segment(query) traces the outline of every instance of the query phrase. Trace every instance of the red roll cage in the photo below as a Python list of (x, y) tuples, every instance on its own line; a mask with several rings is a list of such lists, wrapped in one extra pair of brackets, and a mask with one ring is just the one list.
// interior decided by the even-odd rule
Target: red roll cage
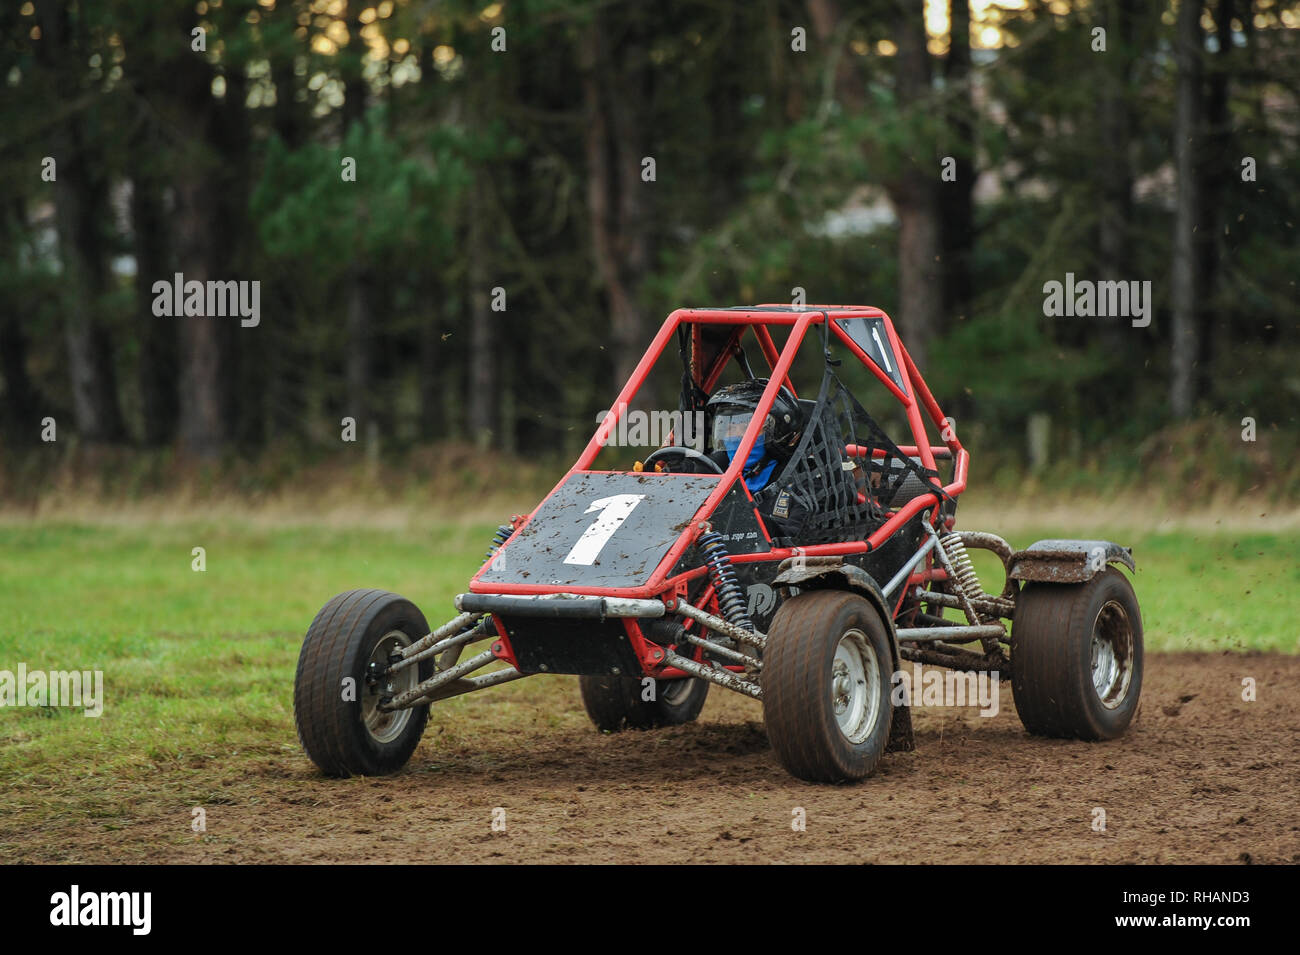
[[(479, 580), (491, 561), (470, 581), (471, 592), (511, 594), (542, 594), (560, 592), (640, 598), (681, 591), (705, 570), (697, 568), (670, 576), (720, 502), (741, 477), (741, 471), (782, 383), (792, 388), (788, 375), (808, 329), (829, 324), (831, 333), (903, 406), (914, 444), (900, 447), (902, 453), (919, 458), (923, 467), (936, 471), (936, 458), (951, 458), (954, 463), (950, 482), (944, 486), (936, 476), (930, 479), (937, 492), (914, 497), (865, 540), (791, 547), (776, 547), (761, 553), (732, 555), (733, 562), (782, 560), (787, 557), (862, 554), (879, 547), (922, 511), (931, 511), (926, 519), (938, 529), (941, 498), (938, 490), (955, 499), (966, 487), (969, 454), (962, 446), (898, 336), (889, 315), (870, 306), (818, 305), (760, 305), (741, 308), (676, 310), (669, 315), (577, 461), (539, 505), (515, 529), (522, 530), (544, 503), (576, 473), (594, 473), (592, 465), (658, 360), (683, 326), (689, 326), (695, 359), (700, 356), (701, 329), (705, 326), (734, 325), (738, 328), (705, 368), (690, 368), (692, 379), (706, 392), (712, 391), (731, 356), (731, 347), (752, 327), (770, 371), (769, 383), (725, 474), (717, 477), (717, 485), (642, 586), (622, 588), (592, 588), (514, 583), (484, 583)], [(843, 323), (860, 319), (879, 320), (885, 330), (897, 380), (885, 371), (849, 333)], [(778, 348), (768, 328), (773, 326), (788, 326), (791, 330), (783, 348)], [(939, 431), (943, 445), (932, 445), (925, 429), (923, 409)], [(849, 446), (848, 453), (859, 457), (865, 449)]]

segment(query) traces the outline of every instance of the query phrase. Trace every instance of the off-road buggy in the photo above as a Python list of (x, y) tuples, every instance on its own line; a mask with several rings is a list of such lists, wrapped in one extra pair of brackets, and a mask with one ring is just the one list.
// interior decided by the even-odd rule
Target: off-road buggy
[[(1123, 734), (1137, 707), (1143, 672), (1142, 621), (1133, 589), (1117, 565), (1136, 570), (1130, 550), (1103, 540), (1045, 540), (1019, 552), (993, 533), (954, 530), (957, 501), (967, 484), (968, 455), (883, 311), (865, 306), (765, 306), (679, 310), (670, 315), (573, 467), (533, 512), (501, 526), (482, 567), (454, 602), (460, 614), (432, 630), (414, 603), (384, 590), (356, 590), (337, 595), (315, 616), (301, 649), (293, 700), (299, 737), (310, 758), (328, 775), (387, 774), (403, 766), (416, 748), (432, 703), (537, 674), (578, 674), (585, 710), (603, 731), (687, 723), (699, 714), (712, 685), (760, 700), (770, 744), (788, 772), (811, 781), (857, 780), (870, 775), (886, 750), (913, 748), (908, 700), (891, 691), (905, 660), (963, 671), (1010, 673), (1017, 712), (1030, 733), (1096, 741)], [(726, 465), (682, 441), (684, 426), (645, 458), (620, 469), (596, 468), (661, 357), (680, 375), (679, 422), (704, 412), (708, 397), (727, 374), (753, 379), (746, 346), (767, 362), (766, 386), (743, 437)], [(796, 396), (791, 371), (813, 359), (816, 394), (799, 396), (798, 444), (768, 486), (752, 494), (742, 470), (781, 388)], [(880, 389), (910, 436), (897, 445), (844, 383), (851, 376)], [(971, 550), (991, 550), (1006, 571), (1000, 592), (987, 592), (973, 569)], [(940, 439), (927, 435), (926, 416)]]

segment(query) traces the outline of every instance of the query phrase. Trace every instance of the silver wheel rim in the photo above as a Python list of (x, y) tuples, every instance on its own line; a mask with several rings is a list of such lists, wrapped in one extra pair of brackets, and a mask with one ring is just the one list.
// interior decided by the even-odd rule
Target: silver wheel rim
[(1098, 612), (1092, 630), (1090, 660), (1093, 687), (1102, 705), (1109, 709), (1115, 709), (1125, 701), (1132, 678), (1135, 652), (1132, 625), (1126, 610), (1118, 601), (1110, 600)]
[(672, 680), (659, 680), (657, 687), (658, 698), (667, 704), (676, 706), (685, 702), (692, 692), (694, 680), (686, 678)]
[[(391, 742), (400, 736), (409, 722), (412, 711), (408, 709), (385, 711), (379, 709), (380, 701), (412, 689), (416, 686), (418, 666), (413, 665), (395, 674), (389, 674), (375, 683), (364, 679), (361, 697), (361, 707), (363, 722), (368, 733), (375, 741), (382, 744)], [(395, 630), (387, 633), (378, 641), (367, 662), (366, 674), (375, 668), (387, 668), (390, 654), (412, 643), (411, 639), (403, 632)]]
[(880, 673), (876, 654), (870, 640), (863, 631), (855, 628), (845, 632), (838, 643), (832, 663), (831, 686), (831, 701), (834, 714), (841, 733), (853, 744), (860, 744), (872, 736), (879, 718), (880, 704)]

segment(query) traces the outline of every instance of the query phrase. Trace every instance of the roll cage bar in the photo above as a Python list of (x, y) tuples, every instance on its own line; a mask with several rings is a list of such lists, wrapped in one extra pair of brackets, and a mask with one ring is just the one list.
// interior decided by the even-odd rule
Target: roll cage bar
[[(924, 510), (930, 512), (925, 519), (938, 530), (943, 496), (955, 498), (965, 490), (969, 458), (899, 337), (887, 313), (869, 306), (766, 304), (746, 307), (677, 309), (668, 316), (575, 464), (547, 495), (548, 499), (576, 473), (597, 473), (591, 467), (656, 363), (682, 327), (691, 334), (693, 362), (701, 358), (699, 344), (704, 326), (732, 325), (737, 327), (704, 368), (689, 368), (693, 383), (711, 393), (746, 328), (752, 328), (770, 369), (769, 382), (728, 468), (643, 586), (623, 588), (555, 587), (537, 584), (509, 584), (500, 593), (539, 594), (563, 590), (570, 593), (616, 594), (628, 597), (651, 597), (675, 590), (704, 572), (702, 567), (669, 577), (725, 496), (735, 485), (782, 383), (792, 388), (788, 375), (808, 330), (825, 327), (894, 397), (904, 409), (914, 444), (898, 448), (906, 455), (918, 457), (923, 467), (937, 473), (936, 458), (951, 458), (954, 464), (950, 482), (944, 486), (938, 477), (928, 478), (937, 490), (910, 500), (864, 540), (777, 548), (758, 553), (732, 555), (732, 562), (866, 553), (875, 550)], [(870, 320), (885, 331), (885, 339), (873, 338), (881, 357), (874, 358), (845, 326), (856, 320)], [(943, 445), (932, 445), (925, 429), (923, 411), (939, 431)], [(779, 349), (768, 328), (775, 326), (790, 327), (790, 335)], [(537, 508), (515, 528), (522, 531)], [(849, 455), (864, 453), (863, 448), (846, 448)], [(481, 589), (476, 574), (470, 590)]]

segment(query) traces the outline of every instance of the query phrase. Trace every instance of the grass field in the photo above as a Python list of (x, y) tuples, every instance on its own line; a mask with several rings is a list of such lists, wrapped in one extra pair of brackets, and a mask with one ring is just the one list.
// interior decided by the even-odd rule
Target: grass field
[[(16, 830), (74, 814), (101, 818), (111, 827), (156, 774), (165, 775), (179, 800), (208, 804), (219, 798), (204, 767), (220, 765), (225, 773), (245, 759), (297, 757), (292, 711), (292, 681), (301, 637), (317, 608), (336, 592), (357, 587), (387, 588), (414, 599), (434, 625), (454, 613), (450, 601), (481, 561), (492, 524), (460, 521), (379, 531), (345, 526), (258, 526), (230, 523), (0, 524), (0, 668), (103, 670), (106, 703), (102, 718), (86, 719), (78, 709), (0, 709), (0, 820), (0, 850)], [(1148, 651), (1300, 651), (1296, 622), (1300, 603), (1300, 533), (1150, 531), (1137, 534), (1111, 529), (1111, 537), (1133, 545), (1139, 568), (1135, 583), (1143, 608)], [(555, 694), (556, 680), (524, 681), (495, 691), (490, 709), (466, 697), (438, 704), (444, 733), (470, 735), (477, 719), (508, 720), (512, 707)], [(1010, 535), (1018, 548), (1040, 537), (1106, 534), (1105, 528), (1054, 526)], [(582, 719), (575, 693), (557, 693), (556, 722)], [(194, 547), (205, 548), (206, 571), (192, 570)]]

